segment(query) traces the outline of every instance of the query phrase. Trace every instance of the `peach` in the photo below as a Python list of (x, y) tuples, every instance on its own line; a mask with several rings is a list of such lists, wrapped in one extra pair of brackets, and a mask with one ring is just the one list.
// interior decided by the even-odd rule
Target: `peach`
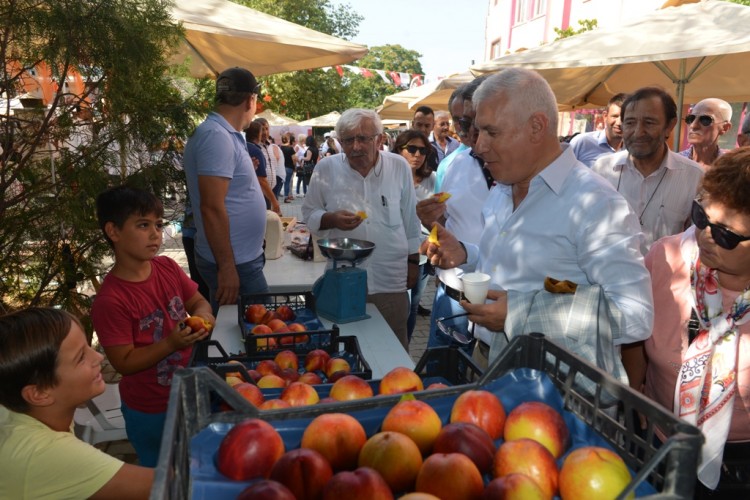
[(290, 350), (282, 350), (275, 356), (274, 360), (278, 366), (282, 369), (287, 368), (294, 370), (298, 370), (298, 358), (296, 353)]
[(271, 374), (263, 376), (257, 383), (258, 388), (282, 388), (286, 387), (286, 381), (278, 375)]
[[(536, 500), (548, 500), (548, 498), (534, 480), (525, 474), (513, 473), (502, 477), (494, 479), (488, 484), (483, 493), (482, 500), (513, 499)], [(584, 497), (593, 500), (600, 497)]]
[(446, 384), (438, 382), (434, 382), (436, 383), (432, 383), (426, 387), (426, 390), (433, 390), (449, 388), (449, 387), (451, 387)]
[(501, 402), (493, 393), (483, 390), (469, 390), (460, 395), (455, 401), (450, 414), (450, 422), (465, 422), (474, 424), (483, 429), (495, 440), (502, 436), (503, 430), (505, 424), (506, 414)]
[(291, 406), (289, 403), (280, 399), (270, 399), (272, 400), (267, 400), (260, 405), (258, 409), (265, 410), (277, 409), (286, 408), (290, 408)]
[(335, 474), (326, 485), (323, 491), (322, 500), (360, 499), (375, 500), (393, 500), (394, 496), (387, 484), (380, 474), (376, 471), (367, 467), (361, 467), (352, 472), (345, 471)]
[(293, 407), (305, 406), (315, 404), (319, 402), (319, 396), (316, 390), (310, 385), (299, 382), (291, 382), (282, 393), (280, 397), (283, 400), (287, 402)]
[(396, 432), (379, 432), (366, 441), (360, 452), (358, 462), (359, 467), (370, 467), (379, 472), (394, 493), (411, 490), (422, 465), (422, 455), (416, 444), (406, 435)]
[(478, 499), (483, 492), (484, 486), (481, 474), (472, 461), (464, 455), (459, 453), (444, 454), (440, 453), (434, 453), (425, 460), (419, 472), (416, 482), (416, 491), (433, 494), (444, 500), (467, 500)]
[(281, 369), (275, 361), (271, 360), (263, 360), (258, 363), (255, 369), (259, 373), (263, 376), (272, 374), (277, 375), (281, 375)]
[(261, 319), (260, 323), (268, 325), (272, 320), (277, 319), (281, 320), (280, 319), (275, 311), (267, 311), (266, 312)]
[(255, 482), (243, 490), (237, 498), (237, 500), (296, 500), (292, 491), (278, 481), (264, 479)]
[(528, 438), (536, 440), (546, 447), (556, 459), (561, 457), (568, 447), (569, 431), (562, 416), (554, 409), (545, 403), (532, 401), (522, 403), (510, 412), (505, 423), (504, 434), (504, 441), (511, 441), (522, 438)]
[(305, 360), (304, 367), (306, 371), (310, 372), (318, 370), (324, 372), (327, 363), (330, 358), (329, 353), (324, 350), (320, 349), (316, 349), (311, 351), (306, 355)]
[(275, 333), (283, 333), (279, 331), (283, 329), (287, 329), (286, 323), (282, 320), (277, 318), (275, 318), (266, 323), (265, 324)]
[(372, 397), (373, 393), (372, 387), (364, 380), (354, 375), (347, 375), (335, 381), (330, 391), (330, 396), (338, 401), (343, 401), (354, 400)]
[(233, 386), (234, 390), (236, 390), (240, 395), (254, 406), (258, 407), (266, 400), (262, 393), (259, 387), (255, 385), (250, 383), (243, 382)]
[(326, 484), (333, 475), (331, 467), (327, 460), (318, 452), (310, 449), (300, 448), (286, 452), (276, 463), (271, 471), (270, 478), (284, 484), (294, 495), (297, 500), (315, 500), (319, 499)]
[(382, 424), (382, 430), (398, 432), (407, 436), (413, 440), (418, 447), (422, 455), (426, 456), (432, 451), (433, 445), (442, 428), (442, 422), (436, 411), (428, 404), (423, 401), (415, 400), (398, 402), (386, 415)]
[(379, 393), (383, 395), (404, 393), (423, 390), (423, 383), (420, 377), (413, 370), (403, 367), (396, 367), (390, 371), (381, 379)]
[(245, 311), (245, 319), (250, 323), (258, 324), (262, 322), (263, 317), (267, 311), (265, 306), (261, 304), (253, 304), (249, 305)]
[(210, 322), (199, 316), (190, 316), (184, 320), (185, 325), (191, 328), (191, 331), (196, 332), (201, 330), (205, 330), (209, 332), (213, 329), (213, 325)]
[(276, 462), (283, 454), (285, 450), (283, 440), (277, 431), (268, 423), (259, 419), (249, 419), (234, 425), (222, 440), (217, 453), (217, 469), (224, 475), (234, 480), (247, 480), (255, 478), (267, 478)]
[[(562, 500), (568, 500), (578, 498), (596, 499), (601, 498), (617, 498), (631, 481), (631, 475), (624, 461), (617, 453), (605, 448), (593, 446), (585, 446), (574, 450), (566, 457), (560, 470), (559, 479), (559, 487)], [(630, 493), (626, 498), (634, 498), (634, 494)]]
[(547, 499), (552, 499), (558, 490), (558, 469), (555, 459), (548, 449), (536, 441), (526, 438), (522, 438), (517, 440), (504, 442), (498, 450), (493, 461), (493, 477), (502, 477), (514, 473), (525, 474), (534, 480), (540, 488)]
[(322, 384), (323, 382), (322, 378), (318, 374), (314, 372), (304, 372), (297, 381), (313, 385)]
[(293, 310), (289, 306), (285, 305), (280, 305), (282, 306), (277, 307), (275, 311), (281, 320), (286, 321), (291, 321), (295, 319), (296, 315)]
[(444, 426), (438, 435), (433, 445), (433, 453), (462, 453), (471, 459), (483, 474), (491, 471), (494, 457), (497, 450), (494, 442), (487, 432), (473, 424), (462, 422), (456, 422)]
[(361, 424), (352, 416), (340, 413), (329, 413), (320, 415), (313, 419), (304, 431), (301, 442), (301, 447), (317, 450), (329, 461), (334, 471), (355, 469), (360, 450), (366, 441), (366, 433)]
[(351, 370), (349, 363), (345, 359), (341, 358), (330, 358), (326, 364), (325, 371), (326, 376), (329, 380), (333, 377), (334, 373), (343, 372), (339, 378), (344, 375), (349, 374)]

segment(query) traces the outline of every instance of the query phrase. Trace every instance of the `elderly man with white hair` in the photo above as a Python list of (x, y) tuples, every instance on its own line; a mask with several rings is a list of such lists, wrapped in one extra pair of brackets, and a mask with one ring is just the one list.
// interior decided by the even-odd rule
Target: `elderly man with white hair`
[(489, 353), (488, 345), (502, 346), (512, 292), (526, 293), (541, 290), (547, 277), (571, 281), (579, 285), (599, 285), (606, 297), (623, 316), (622, 329), (614, 344), (638, 342), (651, 334), (653, 314), (650, 278), (640, 253), (641, 234), (638, 219), (626, 200), (607, 181), (577, 160), (569, 144), (560, 144), (557, 137), (557, 103), (550, 86), (538, 73), (520, 68), (509, 68), (489, 77), (474, 93), (473, 104), (476, 111), (474, 122), (478, 135), (474, 148), (497, 183), (491, 190), (482, 210), (483, 231), (478, 245), (459, 241), (447, 230), (437, 223), (439, 245), (430, 243), (423, 246), (433, 265), (443, 268), (461, 266), (466, 271), (475, 270), (491, 275), (488, 302), (477, 304), (461, 301), (462, 306), (477, 325), (475, 336), (479, 342), (474, 354), (477, 361)]
[(697, 162), (705, 168), (710, 167), (720, 155), (724, 154), (727, 150), (720, 148), (718, 143), (721, 136), (728, 132), (731, 128), (732, 108), (726, 101), (716, 98), (707, 98), (695, 104), (685, 119), (688, 129), (687, 139), (690, 147), (680, 152), (680, 154)]
[(419, 269), (419, 247), (421, 236), (421, 226), (416, 214), (416, 196), (410, 167), (402, 156), (381, 150), (383, 129), (381, 120), (375, 111), (354, 108), (344, 112), (337, 123), (336, 130), (344, 153), (325, 157), (316, 165), (302, 209), (302, 214), (311, 232), (322, 238), (345, 237), (371, 241), (377, 245), (371, 256), (358, 266), (367, 269), (367, 301), (375, 304), (404, 347), (408, 349), (407, 330), (406, 326), (409, 308), (407, 289), (415, 284)]

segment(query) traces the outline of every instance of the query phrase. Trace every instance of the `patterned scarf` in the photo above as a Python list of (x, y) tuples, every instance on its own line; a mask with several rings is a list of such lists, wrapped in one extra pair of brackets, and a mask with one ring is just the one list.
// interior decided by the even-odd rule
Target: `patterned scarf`
[(683, 239), (682, 254), (691, 265), (691, 286), (695, 309), (700, 322), (699, 333), (686, 351), (676, 384), (674, 407), (677, 415), (700, 428), (706, 438), (702, 451), (702, 460), (698, 469), (698, 480), (713, 490), (719, 482), (723, 452), (729, 431), (737, 388), (736, 383), (739, 335), (735, 327), (750, 320), (750, 288), (738, 295), (729, 312), (723, 311), (722, 294), (718, 279), (718, 271), (701, 265), (694, 231), (687, 230)]

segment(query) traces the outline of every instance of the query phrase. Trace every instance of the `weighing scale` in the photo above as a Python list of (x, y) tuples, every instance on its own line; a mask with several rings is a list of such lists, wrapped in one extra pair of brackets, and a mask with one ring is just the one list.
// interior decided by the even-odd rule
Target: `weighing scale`
[[(327, 270), (315, 283), (313, 287), (313, 293), (316, 298), (316, 310), (318, 315), (333, 322), (341, 324), (370, 318), (365, 312), (367, 291), (367, 271), (354, 266), (370, 255), (376, 246), (373, 242), (349, 238), (333, 238), (329, 239), (318, 239), (316, 242), (322, 254), (333, 261), (333, 268)], [(342, 265), (347, 262), (349, 266)]]

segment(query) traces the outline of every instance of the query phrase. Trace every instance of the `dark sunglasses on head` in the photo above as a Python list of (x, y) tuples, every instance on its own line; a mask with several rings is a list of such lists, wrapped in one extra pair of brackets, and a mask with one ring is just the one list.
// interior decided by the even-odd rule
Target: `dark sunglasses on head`
[(739, 235), (730, 230), (710, 222), (704, 209), (697, 200), (694, 200), (692, 205), (691, 218), (696, 227), (701, 230), (705, 229), (707, 226), (711, 228), (711, 236), (718, 246), (728, 250), (736, 248), (740, 242), (746, 241), (750, 240), (750, 237)]
[(705, 127), (712, 125), (715, 121), (714, 117), (707, 115), (702, 115), (688, 114), (685, 118), (685, 122), (689, 125), (693, 123), (697, 119), (700, 124)]
[(415, 155), (418, 151), (422, 156), (426, 156), (426, 155), (428, 151), (427, 147), (421, 147), (414, 145), (406, 145), (401, 148), (403, 150), (407, 150), (410, 154)]

